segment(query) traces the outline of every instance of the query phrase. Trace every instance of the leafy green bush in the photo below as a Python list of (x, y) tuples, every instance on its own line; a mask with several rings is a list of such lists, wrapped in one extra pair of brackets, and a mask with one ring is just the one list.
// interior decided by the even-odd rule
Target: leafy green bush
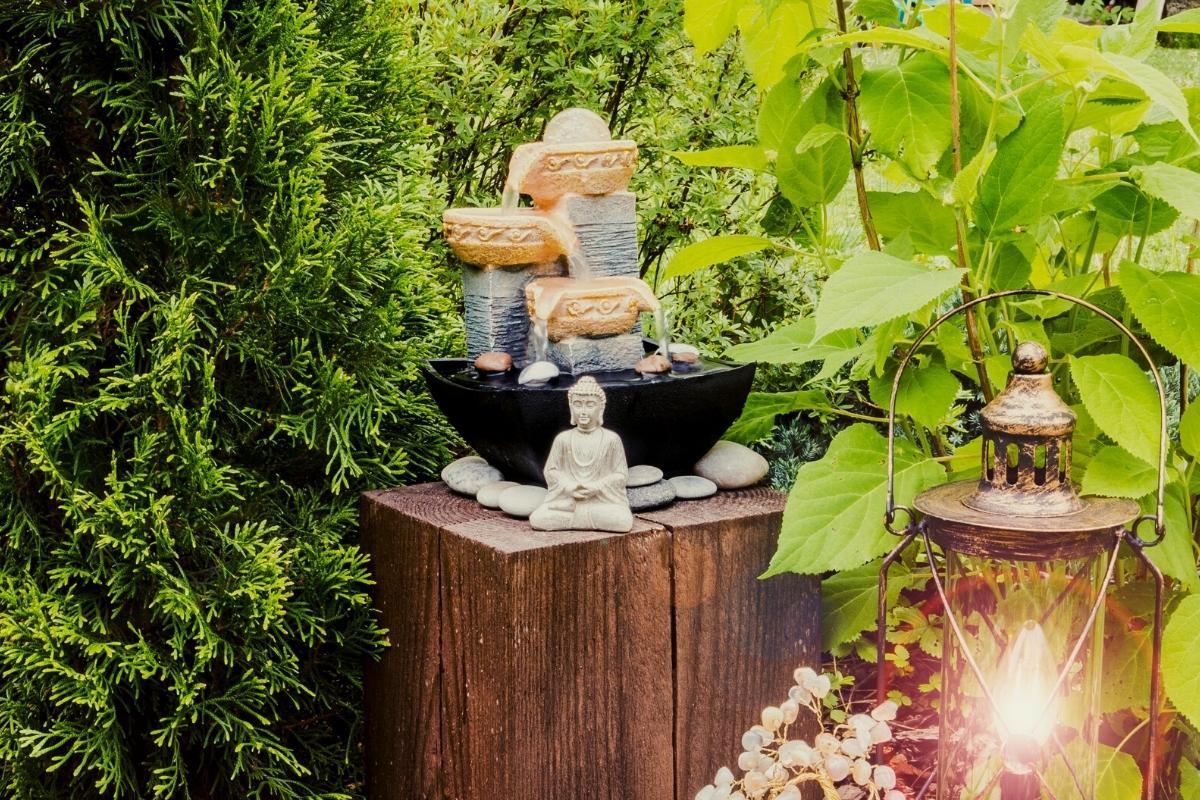
[[(1193, 654), (1200, 648), (1200, 578), (1196, 566), (1197, 464), (1200, 460), (1200, 405), (1191, 404), (1187, 369), (1200, 367), (1200, 274), (1175, 240), (1164, 249), (1173, 263), (1152, 262), (1147, 244), (1181, 217), (1200, 220), (1200, 97), (1149, 64), (1158, 34), (1200, 31), (1200, 11), (1159, 20), (1151, 3), (1129, 24), (1093, 28), (1063, 17), (1057, 0), (1006, 0), (992, 17), (970, 6), (958, 7), (956, 26), (945, 4), (900, 24), (890, 3), (859, 0), (846, 9), (839, 0), (688, 0), (685, 24), (698, 50), (714, 49), (736, 30), (762, 98), (753, 144), (739, 149), (690, 154), (688, 160), (771, 174), (784, 201), (804, 211), (802, 236), (769, 231), (760, 245), (796, 251), (799, 271), (822, 277), (813, 314), (790, 320), (765, 338), (733, 347), (733, 356), (795, 367), (820, 363), (820, 372), (789, 392), (753, 394), (734, 434), (748, 441), (769, 435), (779, 414), (812, 412), (860, 420), (836, 435), (825, 457), (799, 468), (771, 572), (838, 572), (826, 588), (843, 598), (873, 592), (880, 558), (894, 543), (882, 527), (885, 441), (879, 430), (898, 360), (936, 314), (962, 298), (1010, 288), (1047, 288), (1086, 298), (1132, 325), (1173, 373), (1177, 438), (1169, 447), (1166, 503), (1167, 539), (1148, 554), (1170, 578), (1178, 601), (1167, 629), (1166, 688), (1182, 733), (1200, 723)], [(1003, 385), (1014, 344), (1031, 338), (1049, 346), (1055, 382), (1081, 414), (1074, 463), (1084, 493), (1133, 498), (1152, 511), (1158, 436), (1157, 401), (1149, 377), (1114, 327), (1057, 300), (1007, 298), (977, 310), (921, 345), (898, 396), (901, 436), (896, 475), (900, 503), (954, 473), (972, 473), (980, 451), (973, 411)], [(1108, 739), (1129, 746), (1145, 707), (1147, 638), (1140, 623), (1110, 634), (1106, 646), (1133, 677), (1107, 686)], [(910, 670), (908, 647), (935, 625), (923, 614), (898, 616), (890, 659), (900, 671)], [(844, 649), (874, 623), (867, 603), (864, 612), (832, 616), (826, 645)], [(844, 238), (829, 220), (855, 216), (862, 235)], [(913, 557), (907, 586), (922, 587), (930, 566)], [(1148, 604), (1130, 602), (1130, 616), (1147, 622)], [(1120, 568), (1131, 579), (1140, 573), (1132, 555)], [(1112, 799), (1138, 794), (1126, 785)]]
[(450, 342), (453, 310), (436, 262), (421, 247), (438, 210), (425, 154), (410, 147), (424, 132), (408, 68), (400, 59), (410, 34), (405, 21), (357, 0), (303, 6), (273, 2), (198, 2), (0, 5), (0, 311), (5, 385), (0, 407), (2, 550), (0, 554), (0, 776), (6, 797), (295, 797), (348, 793), (357, 779), (348, 749), (358, 718), (358, 664), (381, 640), (368, 604), (366, 560), (350, 542), (355, 523), (354, 488), (394, 483), (437, 467), (452, 441), (431, 403), (417, 391), (417, 363)]

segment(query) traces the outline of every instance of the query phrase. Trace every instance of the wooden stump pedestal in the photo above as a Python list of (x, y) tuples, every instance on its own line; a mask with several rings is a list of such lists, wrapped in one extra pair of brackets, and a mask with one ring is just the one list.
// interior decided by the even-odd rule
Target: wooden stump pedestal
[(375, 603), (391, 644), (380, 661), (367, 664), (365, 740), (369, 798), (382, 800), (690, 800), (722, 764), (734, 768), (741, 737), (764, 706), (785, 700), (795, 666), (818, 664), (820, 598), (817, 580), (790, 574), (759, 582), (775, 546), (785, 497), (767, 488), (732, 492), (639, 515), (632, 533), (541, 532), (434, 484), (364, 494), (362, 508), (362, 543), (372, 559)]

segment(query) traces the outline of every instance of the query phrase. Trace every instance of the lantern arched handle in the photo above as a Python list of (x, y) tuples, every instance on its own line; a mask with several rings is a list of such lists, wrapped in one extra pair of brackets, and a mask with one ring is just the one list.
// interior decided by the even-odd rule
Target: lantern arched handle
[[(885, 528), (891, 531), (896, 516), (895, 493), (895, 443), (896, 401), (901, 379), (911, 359), (928, 337), (947, 320), (978, 305), (1001, 298), (1017, 296), (1040, 296), (1056, 298), (1082, 307), (1107, 320), (1135, 345), (1149, 369), (1157, 391), (1160, 408), (1156, 502), (1154, 515), (1141, 517), (1134, 524), (1131, 532), (1138, 546), (1147, 547), (1159, 544), (1165, 535), (1164, 509), (1166, 460), (1168, 447), (1166, 394), (1158, 368), (1146, 347), (1124, 323), (1103, 309), (1083, 299), (1052, 290), (1036, 289), (1016, 289), (996, 292), (971, 299), (944, 313), (922, 331), (902, 358), (893, 380), (888, 406), (887, 469)], [(1141, 521), (1154, 521), (1155, 536), (1151, 539), (1141, 539), (1136, 536), (1136, 530)], [(911, 512), (904, 508), (911, 518)]]

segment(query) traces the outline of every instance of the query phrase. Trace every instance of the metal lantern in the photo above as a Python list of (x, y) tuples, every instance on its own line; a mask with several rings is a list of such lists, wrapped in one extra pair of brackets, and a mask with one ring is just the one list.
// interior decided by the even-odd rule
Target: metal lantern
[[(903, 539), (884, 561), (880, 577), (878, 618), (879, 700), (886, 692), (884, 665), (888, 569), (908, 546), (920, 541), (945, 613), (937, 779), (937, 800), (1093, 800), (1096, 788), (1105, 592), (1112, 581), (1122, 542), (1130, 546), (1156, 580), (1156, 602), (1152, 638), (1149, 733), (1151, 747), (1143, 797), (1153, 798), (1155, 778), (1164, 577), (1142, 551), (1162, 540), (1166, 436), (1166, 403), (1161, 381), (1146, 349), (1121, 322), (1087, 301), (1050, 291), (1018, 290), (979, 297), (941, 316), (919, 336), (895, 375), (889, 407), (886, 528)], [(1156, 515), (1140, 516), (1137, 504), (1127, 499), (1081, 498), (1070, 479), (1072, 438), (1076, 416), (1054, 391), (1044, 348), (1036, 342), (1021, 343), (1012, 354), (1013, 369), (1006, 387), (982, 411), (982, 461), (979, 479), (944, 484), (918, 495), (911, 509), (894, 505), (895, 402), (901, 378), (919, 344), (948, 318), (984, 301), (1014, 295), (1046, 295), (1081, 305), (1109, 320), (1136, 345), (1154, 377), (1160, 400), (1160, 433)], [(1151, 540), (1138, 538), (1138, 526), (1152, 520), (1156, 533)], [(904, 512), (906, 526), (896, 529), (897, 512)]]

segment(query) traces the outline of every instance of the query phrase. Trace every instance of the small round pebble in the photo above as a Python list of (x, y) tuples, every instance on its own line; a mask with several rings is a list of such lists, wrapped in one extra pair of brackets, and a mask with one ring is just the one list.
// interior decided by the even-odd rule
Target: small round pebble
[(759, 482), (767, 475), (769, 468), (768, 462), (758, 453), (743, 445), (734, 442), (722, 440), (717, 442), (710, 450), (695, 466), (695, 473), (714, 482), (721, 489), (736, 489), (750, 486)]
[(671, 360), (675, 362), (693, 364), (699, 361), (700, 354), (698, 349), (694, 346), (681, 343), (673, 343), (668, 346), (668, 350)]
[(554, 363), (547, 361), (536, 361), (525, 367), (520, 373), (518, 377), (518, 383), (521, 385), (532, 383), (543, 383), (559, 376), (561, 370)]
[(520, 485), (513, 481), (502, 480), (487, 484), (479, 489), (476, 495), (476, 500), (483, 506), (489, 508), (499, 508), (499, 496), (506, 489)]
[(641, 374), (660, 374), (670, 371), (670, 362), (666, 357), (656, 353), (651, 355), (646, 356), (638, 361), (634, 367), (635, 371)]
[(505, 513), (518, 518), (527, 518), (539, 507), (546, 497), (547, 491), (544, 487), (533, 485), (519, 485), (505, 489), (500, 494), (498, 500), (499, 508)]
[(627, 488), (626, 492), (631, 510), (636, 512), (661, 507), (674, 501), (676, 494), (672, 484), (664, 479), (649, 485)]
[(480, 372), (487, 373), (502, 373), (507, 371), (512, 368), (513, 362), (511, 355), (504, 352), (486, 352), (477, 357), (474, 363), (475, 368)]
[(650, 465), (636, 465), (629, 468), (626, 484), (627, 488), (644, 486), (656, 483), (663, 479), (663, 472), (660, 468)]
[(474, 497), (483, 486), (503, 479), (502, 474), (483, 459), (477, 456), (468, 456), (459, 459), (446, 466), (441, 473), (442, 480), (455, 492)]
[(695, 475), (684, 475), (670, 478), (669, 481), (675, 490), (678, 499), (700, 499), (714, 495), (718, 489), (717, 485), (709, 479)]

